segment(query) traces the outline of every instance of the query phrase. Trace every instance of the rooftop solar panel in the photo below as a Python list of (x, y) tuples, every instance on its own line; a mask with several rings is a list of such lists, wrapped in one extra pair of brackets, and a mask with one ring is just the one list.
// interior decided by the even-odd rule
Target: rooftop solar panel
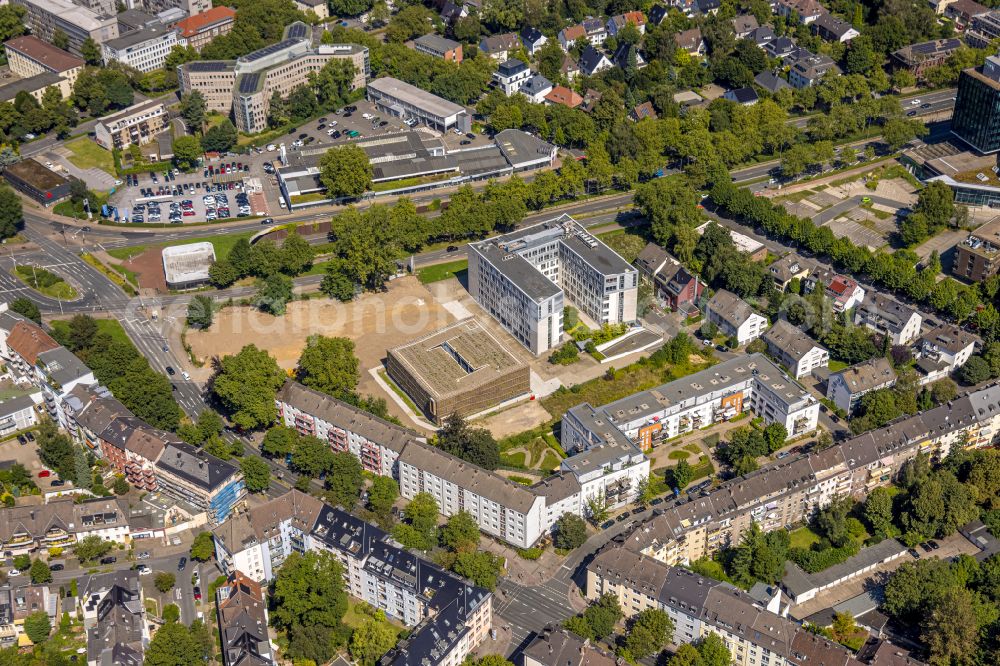
[(249, 54), (241, 58), (245, 62), (253, 62), (282, 50), (298, 43), (299, 40), (293, 39), (287, 39)]
[(224, 71), (230, 67), (230, 63), (222, 61), (196, 61), (185, 64), (190, 71)]
[(289, 27), (287, 37), (290, 39), (300, 39), (306, 36), (308, 29), (304, 23), (296, 22)]
[(260, 73), (256, 72), (245, 74), (241, 77), (239, 85), (239, 93), (250, 93), (255, 91), (257, 86), (260, 75)]

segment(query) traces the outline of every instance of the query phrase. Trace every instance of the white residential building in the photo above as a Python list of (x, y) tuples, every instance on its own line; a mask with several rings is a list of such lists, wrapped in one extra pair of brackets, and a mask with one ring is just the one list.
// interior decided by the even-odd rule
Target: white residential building
[(883, 357), (879, 357), (851, 366), (829, 376), (828, 383), (827, 398), (831, 400), (841, 409), (850, 415), (855, 412), (863, 396), (868, 393), (895, 385), (897, 376), (889, 361)]
[(816, 429), (820, 404), (809, 392), (784, 373), (761, 353), (729, 359), (707, 369), (649, 390), (640, 392), (600, 407), (584, 403), (568, 410), (561, 421), (561, 444), (566, 451), (584, 451), (605, 442), (634, 443), (643, 451), (648, 451), (659, 442), (734, 417), (748, 409), (763, 418), (765, 423), (779, 422), (786, 426), (790, 439)]
[(817, 343), (803, 331), (784, 319), (780, 319), (764, 334), (762, 338), (767, 345), (768, 353), (780, 363), (790, 370), (791, 375), (796, 379), (810, 375), (814, 369), (828, 367), (829, 361), (829, 352)]
[(168, 124), (168, 114), (164, 103), (148, 100), (133, 105), (121, 111), (101, 119), (95, 126), (94, 140), (107, 150), (124, 149), (132, 145), (144, 145), (153, 141), (159, 133), (166, 129)]
[(918, 357), (916, 368), (921, 375), (920, 383), (925, 384), (944, 378), (964, 365), (972, 355), (979, 340), (976, 336), (953, 324), (942, 324), (922, 335), (915, 345)]
[(886, 295), (876, 293), (856, 307), (854, 318), (854, 324), (862, 325), (890, 338), (893, 345), (905, 345), (916, 339), (921, 330), (922, 317), (916, 309), (907, 306)]
[(561, 340), (564, 297), (598, 324), (635, 321), (638, 284), (638, 271), (616, 253), (589, 233), (567, 214), (558, 218), (505, 235), (469, 245), (469, 290), (474, 299), (509, 332), (534, 354), (541, 354), (558, 345)]
[(706, 304), (705, 315), (708, 321), (716, 324), (721, 332), (730, 337), (735, 337), (739, 345), (745, 344), (761, 336), (767, 328), (767, 318), (753, 311), (747, 303), (733, 293), (721, 288)]
[(496, 83), (498, 89), (502, 90), (506, 96), (510, 96), (518, 92), (522, 86), (531, 76), (531, 71), (525, 63), (517, 59), (510, 59), (500, 64), (497, 70), (493, 74), (493, 79)]

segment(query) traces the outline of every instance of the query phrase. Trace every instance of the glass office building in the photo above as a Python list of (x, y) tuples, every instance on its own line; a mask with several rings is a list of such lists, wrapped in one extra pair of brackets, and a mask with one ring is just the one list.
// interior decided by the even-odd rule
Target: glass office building
[(992, 153), (1000, 150), (1000, 56), (989, 56), (982, 68), (968, 69), (961, 72), (952, 123), (952, 132), (980, 153)]

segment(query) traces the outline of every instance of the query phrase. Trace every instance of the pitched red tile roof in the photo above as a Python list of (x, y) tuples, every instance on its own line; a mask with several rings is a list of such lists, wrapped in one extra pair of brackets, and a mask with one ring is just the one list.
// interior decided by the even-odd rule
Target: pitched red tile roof
[(224, 19), (234, 20), (236, 15), (236, 11), (226, 6), (218, 6), (203, 12), (199, 13), (182, 20), (177, 23), (177, 27), (181, 30), (181, 36), (186, 38), (197, 34), (203, 30), (208, 26), (226, 20)]
[(583, 103), (583, 98), (577, 93), (563, 86), (556, 86), (549, 94), (545, 96), (545, 99), (554, 104), (561, 104), (572, 108), (576, 107)]
[(25, 322), (18, 322), (11, 330), (7, 340), (8, 347), (21, 356), (24, 360), (33, 365), (37, 362), (39, 354), (59, 347), (60, 345), (39, 327), (33, 324)]

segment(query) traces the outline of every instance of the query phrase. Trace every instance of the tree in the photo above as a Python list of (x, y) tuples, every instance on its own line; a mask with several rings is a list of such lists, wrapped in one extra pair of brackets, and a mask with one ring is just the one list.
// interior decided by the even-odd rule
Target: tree
[(265, 492), (270, 487), (270, 468), (266, 462), (258, 456), (251, 455), (243, 458), (240, 464), (248, 492), (255, 493)]
[(767, 443), (769, 451), (773, 453), (781, 448), (785, 443), (788, 434), (784, 424), (777, 422), (773, 422), (765, 427), (764, 432), (764, 438)]
[(470, 428), (460, 416), (454, 414), (446, 420), (443, 428), (438, 431), (438, 443), (439, 447), (450, 454), (472, 463), (484, 469), (493, 470), (499, 465), (499, 448), (491, 433), (483, 428)]
[(25, 297), (19, 297), (10, 303), (10, 310), (21, 315), (37, 324), (41, 324), (41, 313), (37, 306), (29, 299)]
[(423, 550), (430, 550), (437, 542), (437, 518), (439, 510), (437, 502), (431, 494), (424, 492), (415, 495), (408, 505), (404, 508), (404, 517), (408, 523), (395, 526), (392, 536), (408, 547)]
[(209, 267), (209, 279), (213, 286), (220, 288), (225, 288), (231, 286), (241, 275), (229, 260), (217, 260)]
[(203, 562), (207, 561), (213, 557), (215, 552), (214, 542), (212, 533), (208, 531), (204, 531), (197, 534), (192, 544), (190, 551), (190, 555), (192, 559)]
[(172, 143), (173, 161), (179, 169), (186, 171), (196, 165), (203, 154), (203, 150), (198, 137), (187, 135), (176, 138)]
[(49, 420), (43, 420), (38, 430), (39, 457), (46, 466), (54, 470), (61, 479), (68, 480), (75, 480), (76, 473), (74, 448), (68, 436), (59, 431), (54, 423)]
[(53, 33), (51, 44), (57, 48), (64, 50), (68, 50), (69, 46), (69, 39), (67, 34), (59, 28), (56, 28)]
[(92, 38), (88, 37), (81, 43), (81, 54), (87, 65), (98, 66), (101, 64), (102, 58), (101, 47)]
[(256, 294), (254, 298), (254, 305), (262, 311), (279, 317), (285, 313), (288, 302), (292, 300), (293, 294), (293, 283), (286, 275), (274, 274), (256, 281)]
[(985, 381), (991, 378), (992, 373), (990, 365), (982, 356), (976, 355), (972, 355), (968, 360), (958, 371), (958, 377), (964, 384), (972, 386)]
[(24, 620), (24, 630), (28, 637), (34, 644), (38, 644), (42, 643), (48, 639), (52, 629), (51, 623), (48, 615), (45, 610), (39, 610), (28, 615)]
[(13, 567), (18, 570), (24, 572), (28, 571), (32, 562), (30, 555), (26, 554), (22, 554), (14, 557), (12, 561)]
[(693, 471), (690, 464), (685, 460), (682, 459), (673, 467), (667, 470), (666, 474), (667, 478), (667, 482), (670, 487), (682, 490), (691, 482), (693, 475)]
[(204, 126), (207, 106), (206, 101), (201, 92), (197, 90), (194, 90), (189, 93), (181, 96), (179, 111), (187, 126), (189, 132), (201, 134)]
[(158, 591), (165, 594), (174, 588), (176, 583), (176, 578), (174, 574), (169, 572), (158, 572), (154, 579), (154, 585)]
[(220, 123), (209, 128), (202, 138), (201, 143), (203, 149), (207, 152), (226, 152), (236, 145), (238, 138), (238, 134), (236, 129), (232, 122), (227, 118)]
[(127, 481), (124, 476), (118, 475), (115, 479), (112, 489), (115, 494), (120, 496), (129, 493), (130, 487)]
[(263, 439), (261, 447), (261, 451), (267, 456), (273, 458), (282, 458), (293, 452), (299, 438), (297, 431), (293, 428), (282, 425), (278, 425), (268, 430)]
[(107, 554), (113, 546), (111, 542), (107, 541), (96, 535), (89, 535), (78, 542), (75, 547), (75, 553), (81, 563), (97, 560)]
[(364, 483), (363, 470), (360, 462), (354, 454), (346, 451), (334, 452), (330, 460), (330, 470), (327, 480), (329, 489), (327, 496), (337, 504), (348, 510), (352, 509), (360, 496)]
[[(319, 165), (321, 182), (327, 187), (328, 193), (332, 198), (357, 198), (370, 187), (373, 175), (373, 169), (366, 154), (360, 147), (353, 145), (330, 148), (321, 159)], [(400, 14), (416, 7), (411, 6), (401, 11)]]
[(398, 483), (390, 477), (384, 476), (376, 476), (368, 492), (368, 505), (370, 510), (383, 519), (389, 516), (392, 508), (399, 495), (399, 490)]
[(333, 463), (333, 452), (327, 444), (315, 437), (307, 436), (298, 438), (291, 459), (291, 468), (308, 478), (316, 478), (329, 471)]
[(555, 532), (553, 538), (553, 542), (556, 547), (565, 550), (572, 550), (579, 547), (585, 542), (587, 538), (585, 521), (579, 516), (575, 514), (566, 512), (555, 522)]
[(289, 555), (278, 571), (271, 600), (274, 609), (271, 613), (272, 623), (277, 628), (286, 630), (299, 626), (320, 626), (332, 629), (338, 626), (347, 610), (348, 602), (343, 580), (343, 568), (330, 552), (309, 551), (303, 554), (294, 552)]
[(933, 607), (923, 623), (921, 630), (921, 639), (927, 646), (930, 656), (929, 663), (935, 666), (947, 666), (972, 664), (976, 653), (979, 636), (979, 624), (975, 608), (974, 594), (967, 589), (956, 587), (946, 591)]
[(344, 401), (352, 402), (356, 400), (355, 390), (359, 380), (359, 363), (354, 354), (354, 343), (350, 339), (342, 337), (328, 337), (320, 335), (312, 335), (307, 339), (307, 343), (301, 354), (296, 371), (296, 379), (304, 385)]
[(9, 187), (5, 185), (0, 187), (0, 239), (10, 238), (16, 235), (23, 222), (23, 213), (21, 201), (15, 192)]
[(314, 251), (311, 245), (296, 232), (293, 228), (282, 243), (281, 251), (282, 265), (281, 270), (286, 274), (292, 276), (298, 275), (308, 270), (312, 265)]
[(893, 504), (892, 495), (888, 489), (880, 487), (872, 490), (866, 499), (864, 505), (864, 517), (874, 533), (882, 538), (892, 536), (896, 531), (893, 525)]
[(51, 582), (53, 578), (48, 564), (41, 559), (37, 559), (32, 563), (29, 572), (33, 584), (42, 584)]
[(593, 604), (584, 611), (583, 616), (595, 638), (601, 639), (613, 633), (615, 626), (622, 616), (622, 610), (617, 596), (612, 593), (605, 593)]
[(697, 648), (700, 657), (699, 666), (729, 666), (732, 661), (731, 655), (722, 638), (716, 632), (711, 632), (698, 643)]
[(660, 652), (672, 639), (674, 626), (666, 612), (658, 609), (646, 609), (638, 613), (633, 621), (625, 640), (625, 646), (631, 655), (633, 659), (642, 659)]
[(477, 585), (491, 591), (495, 590), (499, 576), (502, 572), (502, 559), (497, 555), (488, 551), (467, 551), (458, 553), (453, 569), (458, 574), (467, 578)]
[(449, 518), (444, 526), (440, 529), (439, 533), (441, 544), (452, 551), (458, 552), (475, 550), (479, 543), (479, 527), (472, 515), (465, 511), (460, 511)]
[(212, 325), (214, 312), (214, 306), (211, 297), (203, 295), (196, 295), (189, 303), (187, 311), (187, 322), (189, 326), (200, 329), (207, 329)]
[(5, 42), (11, 39), (25, 34), (26, 30), (24, 19), (27, 12), (25, 8), (19, 5), (5, 5), (0, 8), (0, 42)]
[(362, 666), (373, 666), (380, 657), (394, 647), (396, 640), (396, 631), (385, 621), (381, 618), (366, 618), (359, 627), (357, 627), (351, 635), (349, 650), (352, 658)]
[(926, 184), (919, 194), (917, 204), (913, 212), (924, 213), (929, 224), (934, 228), (947, 224), (955, 214), (954, 193), (952, 189), (943, 182), (933, 181)]
[(212, 391), (226, 410), (237, 427), (246, 430), (252, 430), (274, 422), (277, 415), (274, 401), (277, 391), (285, 381), (285, 376), (275, 359), (266, 352), (252, 344), (243, 347), (239, 353), (224, 357), (219, 364), (219, 370), (212, 384)]
[(603, 492), (600, 492), (596, 495), (588, 498), (586, 502), (588, 515), (592, 521), (596, 524), (604, 522), (607, 518), (609, 514), (609, 509), (607, 499)]
[(166, 623), (175, 622), (179, 622), (180, 618), (180, 608), (175, 604), (171, 603), (164, 606), (162, 613), (162, 618)]
[(145, 652), (144, 666), (189, 666), (193, 664), (202, 662), (204, 651), (187, 627), (178, 622), (168, 622), (161, 627), (152, 638)]
[(853, 616), (848, 612), (835, 612), (831, 629), (834, 639), (843, 644), (845, 644), (852, 639), (858, 631), (858, 627)]

